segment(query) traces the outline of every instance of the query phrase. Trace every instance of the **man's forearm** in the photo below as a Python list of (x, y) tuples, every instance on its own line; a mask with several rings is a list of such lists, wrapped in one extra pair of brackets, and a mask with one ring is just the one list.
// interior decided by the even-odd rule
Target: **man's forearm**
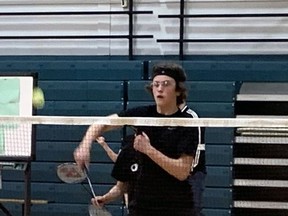
[(118, 155), (119, 154), (116, 154), (108, 145), (103, 147), (110, 159), (114, 162), (116, 162)]
[(171, 175), (181, 181), (186, 179), (189, 176), (192, 162), (193, 162), (193, 156), (183, 155), (178, 159), (176, 159), (170, 158), (154, 148), (151, 148), (148, 154), (147, 155), (156, 163), (163, 169)]
[(104, 203), (109, 203), (119, 198), (124, 195), (125, 192), (127, 192), (127, 183), (120, 182), (118, 181), (115, 186), (112, 187), (109, 192), (104, 195), (103, 198)]
[(104, 125), (98, 125), (94, 124), (90, 126), (89, 126), (88, 130), (87, 130), (85, 135), (81, 142), (81, 146), (90, 150), (93, 142), (94, 142), (96, 138), (102, 134), (105, 127)]
[[(84, 147), (89, 149), (90, 151), (92, 143), (96, 140), (96, 138), (100, 136), (105, 132), (119, 127), (121, 126), (106, 125), (92, 124), (88, 129), (84, 137), (81, 142), (81, 145)], [(111, 115), (106, 117), (116, 117), (119, 115), (115, 114), (113, 114)]]

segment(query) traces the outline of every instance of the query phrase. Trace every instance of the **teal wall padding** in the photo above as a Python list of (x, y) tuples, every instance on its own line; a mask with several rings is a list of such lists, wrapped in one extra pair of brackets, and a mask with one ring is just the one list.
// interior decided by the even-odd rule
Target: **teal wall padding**
[[(150, 83), (149, 77), (154, 63), (164, 60), (174, 60), (182, 65), (186, 71), (188, 79), (187, 86), (189, 90), (188, 105), (198, 113), (200, 117), (234, 117), (234, 102), (242, 82), (288, 82), (288, 56), (237, 56), (186, 56), (184, 61), (179, 61), (177, 56), (135, 56), (136, 61), (117, 56), (0, 56), (0, 74), (10, 73), (17, 74), (24, 72), (38, 72), (38, 83), (45, 93), (46, 103), (44, 109), (38, 110), (37, 115), (91, 116), (111, 114), (138, 105), (152, 104), (153, 97), (144, 90), (144, 84)], [(60, 163), (73, 161), (73, 152), (85, 133), (87, 126), (65, 126), (37, 125), (36, 161), (32, 163), (32, 199), (46, 199), (52, 202), (47, 205), (36, 205), (32, 206), (31, 216), (65, 215), (74, 216), (88, 215), (87, 209), (90, 198), (81, 185), (68, 185), (60, 182), (56, 175), (55, 168)], [(232, 193), (233, 169), (233, 152), (234, 128), (207, 128), (205, 136), (206, 144), (206, 159), (208, 171), (204, 196), (204, 204), (203, 215), (208, 216), (231, 216), (231, 210), (233, 202)], [(99, 145), (93, 145), (91, 160), (91, 178), (98, 195), (103, 194), (115, 183), (110, 174), (113, 164), (104, 151)], [(0, 196), (10, 198), (23, 197), (24, 186), (22, 180), (21, 172), (17, 171), (5, 170), (3, 174), (3, 184)], [(104, 134), (115, 153), (120, 149), (124, 134), (122, 130)], [(107, 206), (114, 216), (124, 216), (123, 202), (120, 200)], [(13, 213), (18, 214), (22, 211), (19, 205), (8, 204), (7, 207), (11, 207)]]

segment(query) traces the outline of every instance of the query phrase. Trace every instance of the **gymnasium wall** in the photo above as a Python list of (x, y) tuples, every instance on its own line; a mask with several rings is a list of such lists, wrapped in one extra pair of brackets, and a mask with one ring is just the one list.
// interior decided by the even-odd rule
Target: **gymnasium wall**
[(287, 26), (288, 22), (287, 15), (287, 1), (283, 0), (185, 0), (130, 0), (127, 8), (121, 7), (121, 0), (39, 0), (35, 1), (31, 0), (0, 0), (0, 55), (8, 56), (31, 55), (81, 55), (112, 56), (119, 55), (123, 56), (140, 55), (179, 55), (179, 45), (184, 49), (180, 52), (186, 55), (214, 55), (253, 54), (287, 54)]

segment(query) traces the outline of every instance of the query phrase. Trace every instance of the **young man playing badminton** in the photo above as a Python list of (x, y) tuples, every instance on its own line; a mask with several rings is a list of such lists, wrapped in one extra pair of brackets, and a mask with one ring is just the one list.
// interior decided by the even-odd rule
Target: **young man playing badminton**
[[(193, 216), (193, 194), (189, 186), (188, 178), (196, 151), (198, 143), (198, 128), (182, 127), (147, 126), (145, 127), (137, 127), (138, 132), (135, 136), (133, 144), (133, 148), (127, 148), (127, 151), (122, 150), (118, 157), (112, 172), (112, 176), (117, 180), (117, 184), (106, 194), (102, 196), (93, 198), (92, 203), (100, 206), (122, 196), (124, 192), (128, 191), (130, 199), (129, 187), (134, 191), (130, 194), (134, 195), (129, 202), (129, 215), (134, 216), (158, 216), (162, 215), (171, 216)], [(181, 66), (174, 64), (163, 65), (156, 65), (153, 70), (151, 89), (156, 105), (146, 106), (133, 108), (119, 113), (118, 116), (123, 117), (150, 117), (181, 118), (192, 117), (187, 114), (182, 112), (178, 107), (186, 99), (187, 93), (184, 83), (187, 78)], [(91, 144), (102, 133), (117, 127), (112, 126), (92, 124), (88, 129), (82, 141), (74, 153), (75, 160), (80, 167), (89, 166)], [(126, 153), (127, 156), (120, 157)]]
[[(193, 212), (195, 216), (200, 216), (202, 215), (201, 211), (203, 206), (202, 201), (203, 194), (205, 186), (206, 171), (205, 158), (205, 132), (204, 128), (199, 127), (198, 129), (199, 135), (198, 141), (199, 139), (199, 141), (194, 162), (193, 163), (191, 176), (190, 174), (189, 178), (189, 182), (191, 186), (191, 189), (193, 193), (193, 199), (194, 201), (193, 206), (194, 210)], [(103, 136), (100, 137), (95, 140), (102, 146), (102, 147), (113, 162), (116, 162), (119, 153), (120, 152), (116, 153), (111, 149)], [(198, 118), (198, 117), (197, 113), (188, 107), (186, 103), (182, 103), (179, 107), (181, 110), (181, 112), (185, 112), (191, 115), (192, 118)], [(128, 197), (129, 196), (125, 195), (125, 204), (128, 208)]]

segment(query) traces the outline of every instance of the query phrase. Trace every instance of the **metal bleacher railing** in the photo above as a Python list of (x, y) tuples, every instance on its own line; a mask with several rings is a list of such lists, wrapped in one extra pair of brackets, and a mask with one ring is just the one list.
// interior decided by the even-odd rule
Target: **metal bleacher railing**
[(248, 17), (252, 18), (267, 17), (288, 17), (288, 13), (257, 13), (253, 14), (249, 13), (245, 14), (185, 14), (185, 0), (180, 0), (180, 9), (179, 14), (158, 15), (159, 18), (174, 18), (179, 19), (179, 39), (157, 39), (157, 42), (162, 43), (179, 43), (179, 59), (184, 60), (185, 53), (184, 52), (184, 43), (218, 43), (222, 42), (229, 43), (254, 42), (263, 42), (267, 43), (276, 42), (288, 42), (288, 38), (253, 38), (247, 39), (249, 38), (236, 38), (230, 39), (226, 38), (220, 39), (207, 38), (195, 39), (184, 38), (185, 32), (185, 19), (194, 19), (217, 18), (244, 18)]
[(48, 12), (0, 12), (0, 16), (56, 16), (67, 15), (71, 16), (86, 15), (128, 15), (128, 33), (125, 35), (122, 34), (118, 35), (117, 34), (113, 35), (86, 35), (88, 34), (82, 35), (41, 35), (21, 36), (17, 35), (9, 36), (0, 36), (0, 40), (3, 39), (61, 39), (118, 39), (128, 39), (128, 44), (129, 60), (133, 60), (133, 43), (134, 39), (138, 39), (153, 38), (153, 35), (136, 35), (133, 33), (134, 29), (134, 16), (144, 14), (153, 14), (153, 11), (135, 11), (133, 5), (133, 0), (129, 0), (128, 10), (120, 11), (70, 11)]

